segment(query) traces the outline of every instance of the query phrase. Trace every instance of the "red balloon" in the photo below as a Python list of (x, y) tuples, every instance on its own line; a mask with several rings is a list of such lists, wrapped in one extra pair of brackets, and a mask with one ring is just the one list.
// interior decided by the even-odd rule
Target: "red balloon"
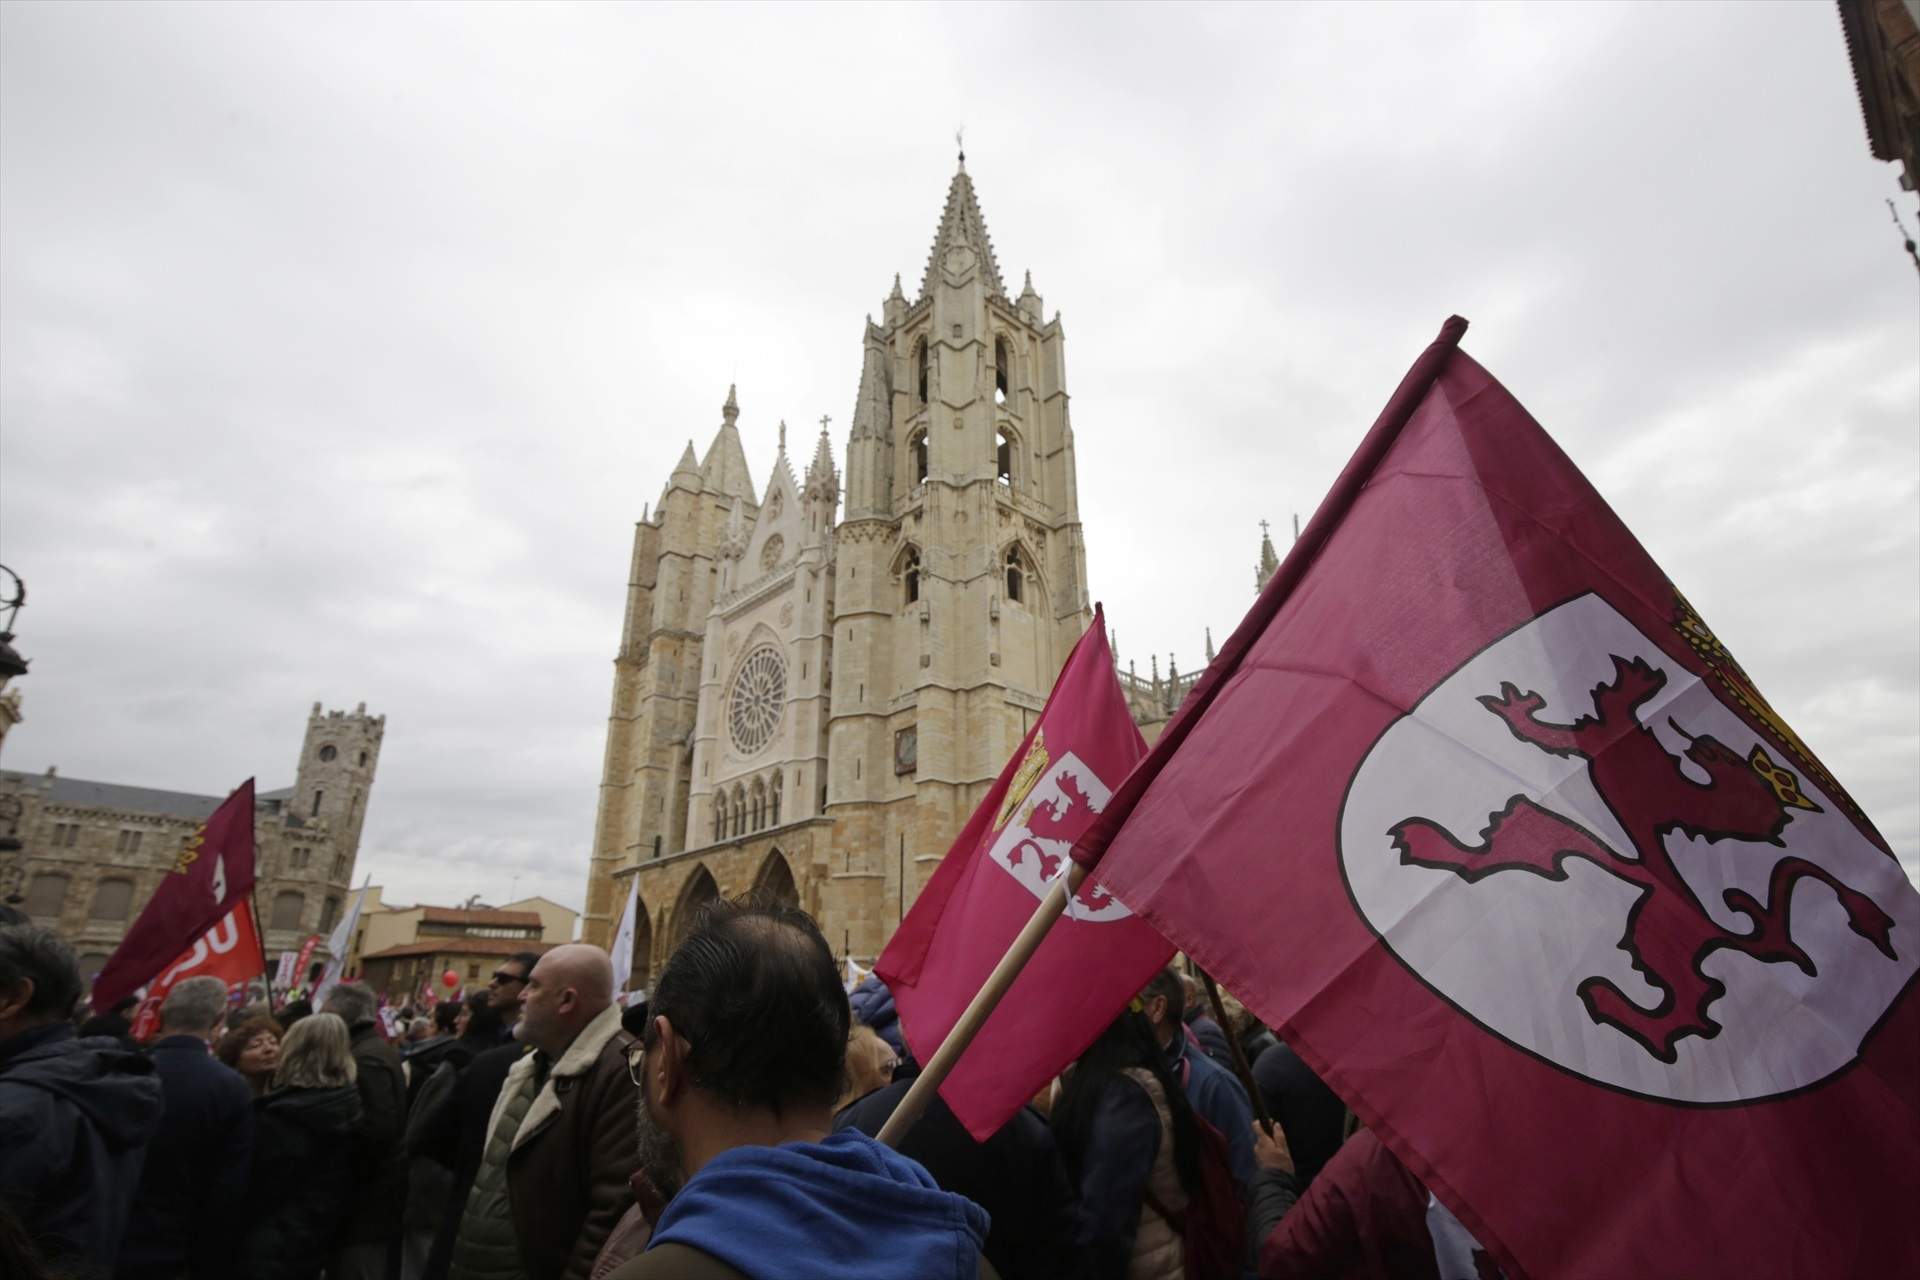
[(448, 988), (458, 987), (460, 980), (458, 975), (454, 970), (450, 969), (442, 973), (442, 984)]

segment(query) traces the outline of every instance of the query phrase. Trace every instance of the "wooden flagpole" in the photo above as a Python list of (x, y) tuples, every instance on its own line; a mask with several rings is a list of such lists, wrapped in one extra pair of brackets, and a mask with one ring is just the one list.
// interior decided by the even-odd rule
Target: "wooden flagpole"
[(1251, 1070), (1238, 1036), (1230, 1025), (1217, 986), (1209, 973), (1204, 968), (1196, 967), (1207, 991), (1216, 1021), (1227, 1040), (1235, 1072), (1247, 1092), (1256, 1118), (1268, 1136), (1273, 1137), (1274, 1122), (1266, 1107), (1260, 1091), (1251, 1074)]
[(1055, 880), (1052, 887), (916, 1080), (879, 1132), (878, 1141), (895, 1148), (926, 1109), (938, 1089), (1063, 912), (1070, 897), (1077, 892), (1087, 876), (1087, 868), (1073, 861), (1067, 874)]

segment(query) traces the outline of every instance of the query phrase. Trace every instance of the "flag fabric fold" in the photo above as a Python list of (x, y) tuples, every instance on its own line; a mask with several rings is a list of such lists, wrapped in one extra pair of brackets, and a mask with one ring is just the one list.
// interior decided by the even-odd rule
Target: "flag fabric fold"
[[(1112, 665), (1102, 613), (1097, 609), (1092, 625), (1073, 648), (1042, 711), (873, 966), (893, 992), (906, 1041), (922, 1064), (930, 1059), (1067, 864), (1067, 853), (1145, 749)], [(973, 1137), (983, 1141), (1056, 1073), (1082, 1051), (1172, 953), (1167, 942), (1104, 892), (1084, 885), (938, 1091)]]
[(150, 982), (238, 906), (248, 906), (255, 880), (254, 783), (250, 778), (234, 791), (184, 843), (142, 912), (95, 979), (92, 989), (93, 1008), (105, 1010)]
[(206, 976), (218, 977), (227, 985), (230, 1002), (236, 997), (243, 999), (253, 979), (266, 973), (266, 962), (250, 904), (242, 901), (171, 963), (146, 989), (132, 1021), (130, 1036), (143, 1043), (159, 1030), (159, 1011), (169, 992), (182, 980)]
[(638, 876), (630, 876), (629, 892), (621, 920), (616, 930), (610, 957), (618, 1000), (626, 1005), (633, 966), (639, 905), (638, 890)]
[(1920, 898), (1865, 815), (1543, 429), (1458, 343), (1466, 324), (1455, 317), (1413, 367), (1288, 557), (1166, 731), (1071, 852), (1104, 887), (1233, 990), (1298, 1051), (1514, 1276), (1920, 1274), (1920, 1094)]
[(314, 1007), (318, 1009), (332, 989), (346, 976), (346, 961), (370, 884), (370, 873), (365, 878), (348, 912), (337, 924), (327, 941), (329, 956), (321, 977), (310, 997)]

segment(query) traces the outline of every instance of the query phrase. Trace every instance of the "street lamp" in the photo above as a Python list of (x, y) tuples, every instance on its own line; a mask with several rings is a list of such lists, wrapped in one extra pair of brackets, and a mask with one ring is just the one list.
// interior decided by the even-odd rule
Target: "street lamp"
[(0, 624), (0, 682), (27, 674), (29, 664), (12, 646), (14, 618), (26, 597), (23, 581), (9, 568), (0, 564), (0, 611), (4, 611), (5, 621)]

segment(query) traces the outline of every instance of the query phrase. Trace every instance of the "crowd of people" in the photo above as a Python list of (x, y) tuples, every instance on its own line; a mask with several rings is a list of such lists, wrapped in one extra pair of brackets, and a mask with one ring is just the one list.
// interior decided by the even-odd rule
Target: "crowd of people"
[(645, 1002), (622, 1004), (607, 952), (579, 943), (502, 960), (485, 991), (388, 1026), (367, 986), (341, 982), (314, 1007), (233, 1008), (219, 978), (185, 979), (167, 994), (149, 1044), (130, 1040), (123, 1007), (80, 1021), (83, 987), (72, 949), (52, 930), (23, 922), (0, 925), (0, 1274), (25, 1280), (624, 1280), (725, 1278), (1231, 1280), (1241, 1277), (1477, 1277), (1496, 1273), (1470, 1237), (1285, 1043), (1228, 996), (1224, 1026), (1188, 975), (1160, 972), (1071, 1066), (984, 1142), (974, 1140), (938, 1096), (892, 1149), (875, 1139), (919, 1074), (889, 992), (872, 977), (849, 993), (815, 921), (795, 908), (749, 899), (714, 904), (670, 958)]

